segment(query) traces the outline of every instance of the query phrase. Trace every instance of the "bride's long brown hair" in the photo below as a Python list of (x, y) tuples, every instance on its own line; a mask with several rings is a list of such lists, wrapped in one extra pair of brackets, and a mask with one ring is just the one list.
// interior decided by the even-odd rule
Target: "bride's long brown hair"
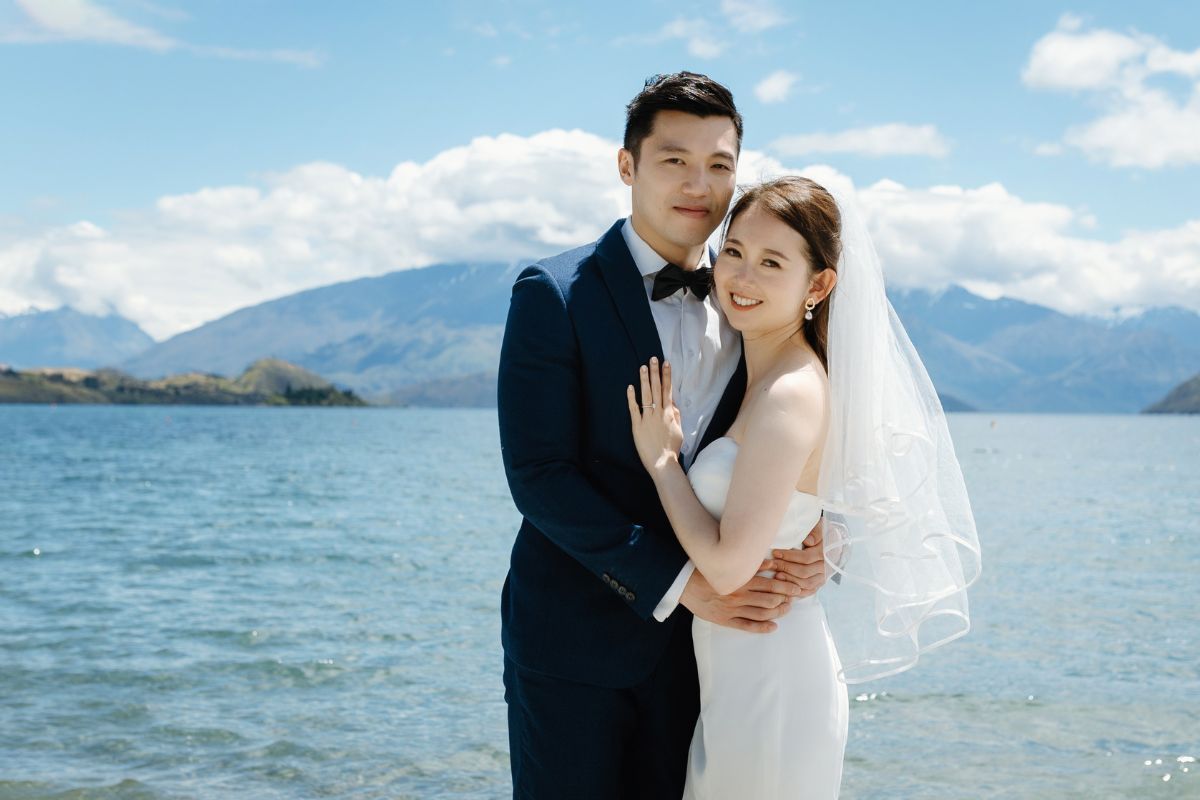
[[(753, 207), (760, 207), (785, 223), (802, 236), (807, 244), (814, 273), (827, 269), (836, 269), (841, 253), (841, 216), (835, 200), (823, 186), (805, 177), (788, 176), (761, 183), (746, 190), (735, 203), (731, 211), (726, 228), (726, 234), (738, 216)], [(827, 348), (829, 297), (813, 308), (813, 317), (811, 321), (800, 319), (798, 330), (802, 330), (805, 338), (827, 370)]]

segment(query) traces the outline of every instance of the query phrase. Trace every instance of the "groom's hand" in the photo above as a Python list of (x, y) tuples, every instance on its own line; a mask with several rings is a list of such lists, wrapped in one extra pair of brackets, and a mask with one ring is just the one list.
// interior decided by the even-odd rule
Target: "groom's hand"
[(776, 569), (776, 578), (792, 583), (800, 589), (796, 597), (807, 597), (816, 593), (826, 581), (825, 557), (822, 520), (818, 522), (804, 541), (803, 548), (773, 551), (772, 569)]
[[(773, 621), (789, 611), (792, 597), (801, 596), (802, 589), (796, 583), (786, 580), (756, 576), (734, 593), (727, 595), (718, 595), (698, 570), (692, 573), (679, 601), (696, 616), (716, 624), (755, 633), (769, 633), (778, 627)], [(775, 569), (778, 562), (771, 560), (763, 561), (762, 570)]]
[(825, 583), (826, 578), (822, 521), (818, 522), (799, 548), (772, 551), (774, 558), (763, 561), (759, 571), (775, 571), (775, 578), (756, 576), (733, 594), (718, 595), (699, 571), (694, 570), (679, 601), (695, 615), (712, 623), (751, 632), (765, 633), (773, 631), (778, 626), (772, 621), (789, 612), (792, 598), (812, 597)]

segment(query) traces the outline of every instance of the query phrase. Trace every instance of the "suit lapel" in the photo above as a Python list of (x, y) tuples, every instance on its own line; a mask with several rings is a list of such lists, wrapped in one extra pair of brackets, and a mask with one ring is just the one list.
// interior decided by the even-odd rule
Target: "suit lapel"
[[(597, 244), (596, 254), (600, 272), (636, 353), (640, 364), (645, 364), (653, 357), (663, 360), (662, 346), (647, 297), (643, 279), (628, 249), (621, 230), (624, 220), (613, 225)], [(714, 440), (725, 434), (735, 419), (744, 397), (746, 385), (746, 364), (743, 350), (737, 366), (703, 435), (696, 454)], [(715, 263), (715, 255), (710, 251), (710, 263)]]
[(639, 272), (622, 234), (623, 220), (617, 222), (598, 242), (596, 253), (601, 274), (632, 344), (640, 364), (647, 364), (652, 356), (663, 360), (662, 346), (646, 293), (643, 277)]
[[(743, 345), (738, 364), (707, 427), (702, 435), (700, 444), (695, 451), (697, 454), (713, 441), (726, 433), (736, 418), (745, 394), (747, 378), (747, 372)], [(710, 265), (715, 266), (717, 254), (710, 246)]]
[(728, 384), (714, 413), (701, 438), (700, 446), (695, 449), (697, 454), (713, 441), (726, 433), (736, 418), (745, 394), (747, 375), (744, 348), (736, 369)]

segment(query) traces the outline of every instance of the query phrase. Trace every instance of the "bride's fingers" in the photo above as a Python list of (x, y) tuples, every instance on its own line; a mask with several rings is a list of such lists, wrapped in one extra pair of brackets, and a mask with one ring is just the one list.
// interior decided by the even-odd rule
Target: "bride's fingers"
[(636, 423), (640, 418), (640, 410), (637, 404), (635, 389), (631, 383), (627, 388), (627, 400), (632, 423)]
[(798, 578), (788, 573), (787, 571), (781, 569), (776, 571), (774, 580), (785, 583), (798, 583)]
[[(755, 576), (745, 587), (745, 600), (747, 604), (773, 607), (781, 602), (781, 596), (791, 596), (796, 594), (799, 585), (794, 582), (790, 582), (778, 577), (770, 578), (763, 576)], [(740, 594), (738, 599), (743, 599)]]
[(657, 358), (651, 358), (650, 365), (651, 402), (655, 404), (658, 410), (662, 410), (664, 407), (662, 400), (662, 388), (659, 362)]
[(773, 550), (773, 557), (778, 560), (783, 562), (799, 564), (807, 564), (821, 563), (825, 560), (823, 550), (811, 548), (799, 549)]
[(671, 374), (671, 366), (669, 362), (664, 362), (662, 370), (663, 388), (663, 403), (665, 408), (671, 408), (673, 404), (673, 396)]
[(640, 367), (640, 396), (643, 409), (654, 402), (650, 386), (649, 371), (647, 366)]
[(823, 561), (813, 564), (797, 564), (789, 562), (780, 562), (780, 568), (776, 571), (776, 576), (781, 579), (802, 581), (810, 579), (819, 575), (823, 575), (825, 570)]
[(823, 560), (802, 564), (781, 559), (768, 559), (763, 561), (759, 571), (774, 571), (774, 579), (790, 581), (807, 578), (823, 570), (824, 566)]
[(797, 596), (802, 589), (799, 583), (776, 578), (769, 579), (763, 578), (767, 582), (759, 592), (760, 593), (773, 600), (775, 604), (782, 602), (787, 598)]

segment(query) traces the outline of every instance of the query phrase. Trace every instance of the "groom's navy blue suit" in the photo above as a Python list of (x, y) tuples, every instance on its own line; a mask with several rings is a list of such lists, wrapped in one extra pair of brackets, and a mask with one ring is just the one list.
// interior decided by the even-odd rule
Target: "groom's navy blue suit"
[[(515, 796), (524, 797), (672, 798), (681, 796), (687, 749), (698, 711), (698, 691), (690, 635), (691, 615), (682, 607), (661, 623), (651, 616), (686, 561), (633, 442), (625, 392), (642, 364), (664, 355), (641, 277), (617, 223), (599, 241), (526, 267), (515, 281), (501, 353), (498, 398), (502, 458), (515, 505), (524, 518), (514, 545), (502, 597), (502, 632)], [(741, 363), (696, 451), (724, 432), (735, 417), (745, 388), (745, 363)]]

